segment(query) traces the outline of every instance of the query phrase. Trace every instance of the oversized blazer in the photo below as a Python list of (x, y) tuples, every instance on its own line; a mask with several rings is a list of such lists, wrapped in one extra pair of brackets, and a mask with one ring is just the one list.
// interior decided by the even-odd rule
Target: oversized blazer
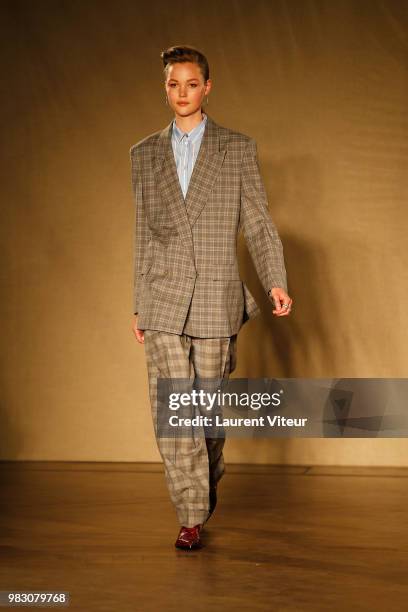
[(281, 240), (269, 213), (267, 196), (259, 171), (256, 142), (245, 134), (220, 126), (207, 113), (207, 122), (185, 199), (181, 189), (171, 141), (172, 122), (163, 129), (144, 138), (130, 148), (132, 185), (135, 202), (134, 257), (134, 294), (133, 311), (138, 314), (138, 328), (164, 331), (201, 337), (221, 337), (236, 334), (244, 323), (258, 315), (260, 310), (252, 294), (240, 277), (237, 259), (237, 238), (241, 229), (261, 283), (266, 293), (273, 287), (282, 287), (287, 291), (286, 273)]

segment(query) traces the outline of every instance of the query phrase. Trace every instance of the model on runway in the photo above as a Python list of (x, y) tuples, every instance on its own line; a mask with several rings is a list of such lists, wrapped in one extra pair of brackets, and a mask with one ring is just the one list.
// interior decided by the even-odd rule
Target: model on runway
[(193, 385), (198, 378), (226, 379), (236, 366), (237, 334), (244, 323), (261, 313), (257, 303), (239, 274), (236, 247), (238, 233), (242, 229), (247, 246), (263, 288), (274, 306), (273, 312), (277, 317), (288, 316), (293, 301), (288, 294), (282, 245), (276, 227), (269, 214), (267, 196), (259, 171), (256, 143), (251, 137), (218, 124), (203, 109), (203, 101), (208, 99), (212, 86), (207, 59), (200, 51), (188, 46), (174, 46), (163, 52), (165, 102), (174, 114), (174, 119), (165, 127), (134, 144), (130, 150), (133, 192), (135, 197), (134, 314), (133, 330), (138, 342), (144, 344), (149, 381), (149, 392), (157, 443), (164, 464), (167, 486), (181, 526), (175, 546), (187, 550), (201, 547), (201, 529), (214, 510), (217, 500), (217, 485), (224, 472), (223, 446), (225, 438), (157, 436), (158, 401), (157, 378), (185, 379)]

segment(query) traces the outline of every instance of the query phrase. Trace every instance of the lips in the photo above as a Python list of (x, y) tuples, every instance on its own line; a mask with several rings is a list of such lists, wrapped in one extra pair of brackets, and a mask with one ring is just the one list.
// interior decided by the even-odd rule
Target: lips
[(176, 104), (183, 106), (187, 105), (189, 103), (187, 102), (179, 102)]

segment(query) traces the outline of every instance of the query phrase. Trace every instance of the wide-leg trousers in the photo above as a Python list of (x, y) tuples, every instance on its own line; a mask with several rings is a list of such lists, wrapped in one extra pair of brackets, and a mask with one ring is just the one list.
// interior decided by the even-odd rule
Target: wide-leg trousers
[(153, 423), (156, 434), (156, 440), (164, 465), (166, 481), (170, 496), (175, 507), (179, 524), (188, 527), (205, 522), (209, 512), (209, 488), (216, 485), (224, 473), (225, 467), (223, 454), (224, 438), (209, 438), (204, 436), (176, 437), (168, 438), (157, 435), (158, 402), (157, 385), (157, 378), (166, 378), (189, 379), (192, 386), (196, 378), (216, 378), (227, 379), (236, 367), (237, 353), (237, 334), (230, 337), (210, 338), (201, 338), (153, 330), (144, 330), (144, 343), (149, 383), (149, 391)]

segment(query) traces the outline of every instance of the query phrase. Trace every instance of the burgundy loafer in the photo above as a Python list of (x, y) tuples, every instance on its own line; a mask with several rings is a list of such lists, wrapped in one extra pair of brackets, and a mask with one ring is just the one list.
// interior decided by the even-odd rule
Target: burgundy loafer
[(200, 536), (201, 525), (199, 524), (191, 528), (182, 526), (178, 535), (178, 537), (175, 543), (175, 547), (182, 549), (189, 550), (200, 548), (202, 545), (201, 541)]

